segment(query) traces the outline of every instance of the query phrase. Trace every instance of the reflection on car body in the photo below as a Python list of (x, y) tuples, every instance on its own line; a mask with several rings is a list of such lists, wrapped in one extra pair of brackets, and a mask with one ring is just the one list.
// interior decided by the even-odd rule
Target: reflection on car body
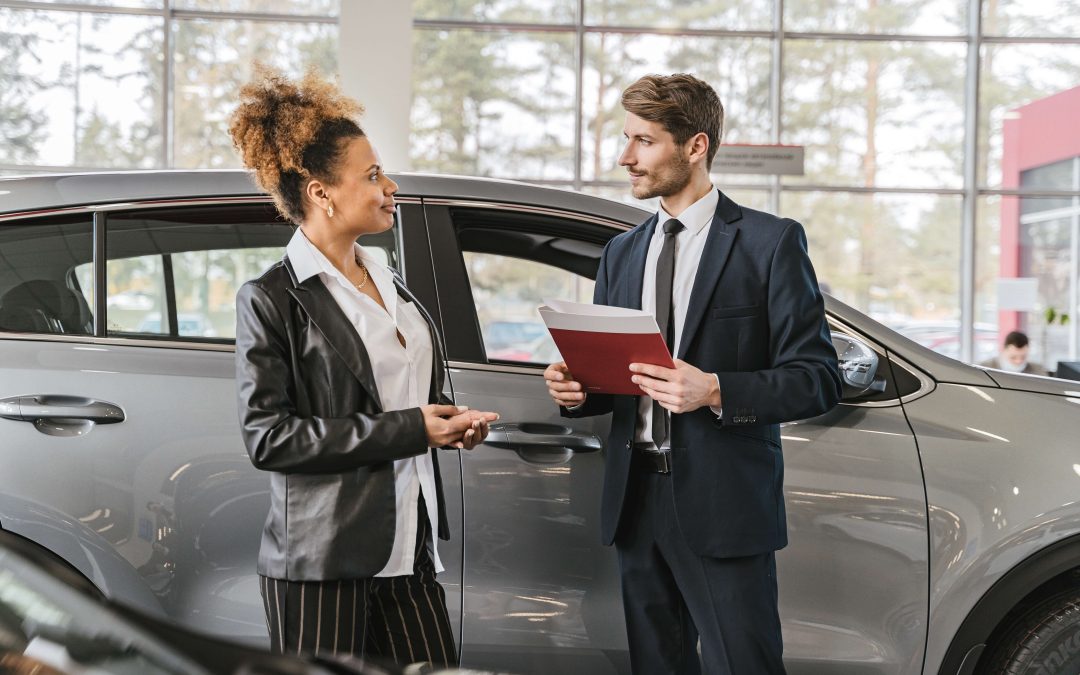
[[(137, 172), (115, 175), (56, 176), (3, 180), (0, 194), (0, 412), (5, 449), (0, 477), (0, 526), (61, 557), (111, 598), (187, 627), (266, 645), (254, 560), (268, 501), (266, 477), (252, 468), (239, 438), (234, 396), (230, 293), (279, 258), (293, 228), (276, 218), (272, 204), (239, 172)], [(852, 379), (844, 403), (823, 416), (782, 426), (790, 545), (778, 555), (786, 666), (791, 675), (828, 672), (890, 674), (991, 672), (1003, 663), (1035, 669), (1080, 628), (1074, 616), (1064, 614), (1052, 634), (1033, 630), (1079, 600), (1080, 506), (1075, 498), (1079, 477), (1074, 438), (1080, 435), (1080, 392), (1069, 382), (983, 370), (944, 357), (827, 297), (828, 317), (836, 344), (859, 345), (846, 357)], [(640, 209), (574, 193), (502, 181), (400, 175), (398, 227), (360, 241), (405, 274), (412, 289), (443, 327), (458, 403), (503, 414), (488, 443), (470, 452), (442, 451), (453, 545), (445, 547), (443, 580), (464, 666), (521, 672), (626, 673), (626, 644), (614, 553), (597, 544), (600, 487), (607, 419), (562, 420), (547, 397), (541, 370), (557, 353), (546, 350), (543, 333), (495, 348), (489, 327), (519, 321), (536, 297), (588, 298), (601, 249), (610, 237), (645, 220)], [(163, 289), (155, 309), (175, 327), (184, 314), (203, 313), (218, 335), (152, 334), (111, 327), (121, 312), (142, 312), (137, 288)], [(113, 302), (106, 282), (137, 267), (150, 280), (118, 286), (126, 299)], [(176, 273), (183, 256), (209, 261)], [(108, 249), (95, 249), (95, 236), (107, 232)]]

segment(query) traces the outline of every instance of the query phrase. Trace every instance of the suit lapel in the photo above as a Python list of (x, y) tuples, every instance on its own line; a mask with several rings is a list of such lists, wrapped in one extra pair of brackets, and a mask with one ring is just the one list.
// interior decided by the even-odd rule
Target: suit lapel
[(735, 223), (742, 218), (742, 209), (721, 192), (720, 197), (698, 267), (682, 331), (678, 358), (685, 359), (686, 353), (708, 309), (707, 304), (716, 286), (728, 259), (738, 232), (738, 227)]
[(350, 371), (372, 398), (378, 409), (382, 409), (381, 400), (373, 374), (369, 354), (353, 325), (349, 321), (325, 286), (317, 275), (309, 278), (302, 283), (297, 283), (291, 264), (286, 256), (285, 261), (295, 285), (289, 291), (327, 341), (342, 359)]
[(643, 288), (643, 279), (649, 243), (659, 217), (655, 214), (644, 223), (638, 231), (632, 244), (628, 264), (630, 272), (628, 276), (629, 283), (624, 286), (627, 296), (623, 297), (622, 306), (628, 308), (641, 309), (641, 300)]

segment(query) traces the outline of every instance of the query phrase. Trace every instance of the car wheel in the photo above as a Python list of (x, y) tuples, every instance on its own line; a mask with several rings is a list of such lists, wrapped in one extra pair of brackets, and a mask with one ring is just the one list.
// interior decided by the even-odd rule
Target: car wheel
[(1022, 614), (1001, 636), (996, 645), (989, 645), (988, 659), (983, 660), (987, 667), (978, 669), (984, 675), (1072, 675), (1080, 672), (1080, 589), (1070, 589), (1041, 602)]

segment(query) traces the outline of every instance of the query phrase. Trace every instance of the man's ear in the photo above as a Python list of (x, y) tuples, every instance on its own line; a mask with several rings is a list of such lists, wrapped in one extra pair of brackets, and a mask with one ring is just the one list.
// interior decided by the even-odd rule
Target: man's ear
[(709, 147), (709, 139), (707, 134), (703, 132), (699, 132), (689, 139), (686, 146), (689, 150), (688, 160), (692, 163), (699, 161), (704, 162), (707, 158)]

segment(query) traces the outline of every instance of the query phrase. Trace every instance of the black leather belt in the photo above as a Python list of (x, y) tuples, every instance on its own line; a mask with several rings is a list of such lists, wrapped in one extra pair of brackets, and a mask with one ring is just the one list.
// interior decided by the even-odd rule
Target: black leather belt
[(634, 464), (638, 469), (649, 472), (665, 474), (669, 474), (671, 470), (670, 455), (670, 451), (659, 452), (637, 449), (633, 449), (633, 458)]

